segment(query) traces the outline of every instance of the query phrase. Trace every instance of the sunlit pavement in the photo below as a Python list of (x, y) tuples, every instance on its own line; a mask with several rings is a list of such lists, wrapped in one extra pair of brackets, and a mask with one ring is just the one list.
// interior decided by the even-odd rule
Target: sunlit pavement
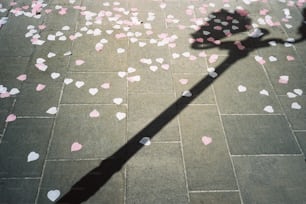
[(293, 204), (306, 203), (306, 97), (305, 18), (305, 1), (275, 0), (220, 0), (216, 1), (192, 0), (119, 0), (115, 1), (81, 0), (1, 0), (0, 5), (0, 204), (86, 203), (143, 204), (196, 203)]

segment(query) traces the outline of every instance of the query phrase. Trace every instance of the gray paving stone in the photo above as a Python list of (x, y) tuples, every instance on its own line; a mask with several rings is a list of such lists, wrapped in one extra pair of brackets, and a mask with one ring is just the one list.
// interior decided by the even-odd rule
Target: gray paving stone
[[(171, 53), (182, 53), (187, 51), (194, 55), (198, 55), (196, 54), (200, 52), (197, 50), (195, 50), (191, 48), (191, 43), (190, 41), (192, 38), (191, 34), (195, 32), (194, 29), (191, 28), (187, 26), (181, 27), (182, 26), (181, 24), (174, 26), (168, 26), (166, 30), (165, 30), (168, 35), (171, 36), (177, 36), (177, 38), (174, 42), (175, 44), (174, 48), (173, 46), (169, 46)], [(174, 4), (177, 5), (177, 3)], [(173, 15), (176, 16), (176, 14)]]
[[(56, 121), (54, 133), (49, 155), (48, 157), (52, 159), (69, 159), (92, 158), (106, 158), (115, 152), (124, 143), (126, 136), (126, 119), (118, 120), (116, 116), (117, 112), (126, 113), (126, 109), (125, 106), (106, 105), (61, 105)], [(74, 143), (82, 144), (82, 148), (78, 151), (73, 151), (71, 150)], [(100, 116), (95, 118), (90, 118), (90, 113), (95, 110), (99, 112)]]
[(28, 57), (0, 57), (0, 64), (1, 68), (0, 77), (1, 82), (6, 81), (12, 81), (16, 80), (17, 77), (22, 74), (25, 74), (26, 69), (29, 59)]
[[(167, 46), (158, 46), (155, 44), (151, 44), (149, 40), (143, 39), (144, 40), (139, 40), (140, 42), (145, 43), (146, 43), (146, 45), (142, 47), (139, 46), (139, 42), (134, 43), (130, 43), (127, 51), (128, 55), (128, 65), (135, 68), (148, 67), (152, 65), (158, 65), (160, 64), (156, 62), (156, 59), (161, 58), (163, 58), (165, 64), (170, 64), (169, 59), (169, 50)], [(151, 59), (151, 65), (149, 61), (147, 64), (143, 63), (140, 62), (141, 59), (147, 59), (147, 60)], [(160, 41), (160, 40), (156, 38), (156, 40)]]
[[(137, 19), (139, 20), (140, 24), (138, 25), (131, 26), (130, 31), (135, 32), (141, 32), (146, 33), (146, 31), (151, 30), (156, 34), (159, 34), (164, 32), (166, 28), (166, 25), (164, 13), (160, 11), (156, 11), (154, 12), (150, 11), (144, 12), (146, 11), (140, 11), (136, 12), (132, 12), (129, 17), (133, 17), (137, 12)], [(151, 25), (152, 29), (148, 29), (144, 26), (149, 24), (148, 23)], [(150, 20), (150, 15), (153, 14), (152, 16), (154, 16), (154, 20)], [(151, 35), (150, 35), (145, 38), (147, 39), (151, 39)], [(144, 38), (146, 36), (144, 35), (140, 38)]]
[[(99, 38), (93, 39), (95, 38), (84, 38), (75, 43), (74, 48), (73, 55), (71, 58), (70, 64), (69, 71), (73, 71), (80, 72), (84, 71), (91, 72), (116, 72), (128, 69), (127, 68), (127, 52), (128, 40), (117, 40), (109, 39), (107, 44), (103, 48), (100, 52), (95, 51), (95, 46), (100, 40)], [(75, 61), (80, 59), (86, 62), (82, 65), (78, 66), (75, 63)], [(119, 53), (116, 51), (121, 48), (125, 50), (123, 53)], [(89, 39), (89, 42), (85, 41)]]
[[(267, 106), (273, 106), (273, 113), (280, 113), (281, 111), (279, 104), (271, 86), (265, 74), (265, 72), (258, 63), (254, 60), (246, 58), (235, 63), (231, 65), (224, 65), (228, 70), (216, 80), (214, 82), (214, 86), (218, 104), (220, 108), (220, 112), (223, 114), (242, 114), (255, 114), (253, 113), (263, 114), (268, 113), (263, 109)], [(246, 88), (245, 92), (239, 92), (238, 87), (242, 86)], [(263, 89), (269, 92), (269, 96), (260, 94)], [(213, 64), (211, 65), (217, 69), (220, 68), (220, 65), (215, 66)], [(217, 59), (221, 61), (225, 58)]]
[(127, 194), (126, 203), (131, 203), (187, 203), (187, 191), (184, 176), (180, 146), (179, 144), (171, 144), (153, 143), (149, 146), (146, 146), (136, 155), (129, 162), (127, 166)]
[[(68, 1), (70, 0), (63, 0), (65, 1), (61, 0), (49, 0), (49, 3), (55, 5), (70, 5), (72, 4)], [(82, 0), (76, 0), (73, 5), (80, 5)]]
[(45, 71), (39, 70), (36, 66), (36, 62), (33, 61), (40, 57), (37, 56), (30, 64), (28, 68), (26, 73), (29, 81), (39, 83), (45, 84), (58, 83), (62, 83), (67, 73), (68, 59), (67, 57), (62, 57), (49, 59), (44, 56), (40, 56), (46, 60), (47, 61), (43, 64), (47, 65), (47, 69)]
[(6, 9), (6, 11), (4, 11), (0, 12), (0, 17), (4, 17), (8, 16), (8, 9), (11, 7), (9, 5), (10, 1), (8, 0), (3, 0), (2, 2), (1, 0), (2, 9)]
[[(129, 81), (128, 88), (128, 92), (147, 93), (173, 93), (173, 84), (172, 77), (171, 73), (172, 67), (168, 59), (169, 53), (168, 48), (164, 46), (160, 47), (156, 47), (156, 45), (152, 45), (147, 41), (142, 41), (148, 44), (145, 47), (139, 48), (138, 44), (132, 44), (129, 46), (128, 57), (128, 67), (136, 68), (136, 71), (128, 74), (128, 78), (138, 76), (140, 77), (140, 81), (132, 82)], [(170, 67), (162, 68), (163, 63), (168, 65)], [(164, 61), (161, 63), (156, 61), (160, 58)], [(154, 67), (152, 68), (151, 66), (156, 66), (156, 70)], [(145, 51), (150, 49), (150, 52)], [(144, 60), (148, 62), (143, 63)]]
[[(172, 51), (172, 56), (174, 55), (179, 54), (180, 56), (179, 58), (175, 58), (175, 59), (172, 57), (171, 62), (171, 66), (172, 66), (175, 73), (207, 73), (207, 67), (206, 60), (207, 59), (198, 57), (199, 52), (192, 52), (187, 49), (186, 50), (185, 52), (178, 53), (174, 51)], [(185, 57), (181, 55), (184, 54), (185, 53), (195, 53), (193, 54), (189, 54), (193, 57), (191, 58), (195, 57), (198, 59), (194, 60), (190, 60), (189, 57)]]
[[(28, 31), (27, 26), (30, 25), (36, 26), (43, 22), (43, 18), (36, 19), (32, 17), (27, 17), (23, 15), (19, 16), (16, 17), (15, 15), (10, 13), (9, 16), (9, 20), (1, 30), (1, 34), (4, 34), (8, 36), (20, 36), (20, 38), (23, 34), (23, 38)], [(20, 42), (21, 39), (18, 39), (20, 40), (16, 42)]]
[[(171, 0), (167, 1), (167, 0), (165, 1), (167, 5), (165, 9), (164, 10), (165, 12), (165, 16), (172, 15), (174, 18), (179, 20), (179, 22), (177, 23), (171, 23), (167, 22), (166, 21), (168, 29), (170, 27), (174, 27), (178, 25), (190, 26), (192, 22), (190, 21), (189, 17), (191, 17), (191, 18), (195, 16), (195, 13), (192, 13), (194, 14), (190, 16), (186, 14), (186, 11), (190, 5), (191, 5), (189, 1), (177, 1)], [(197, 8), (196, 6), (195, 8)]]
[[(236, 190), (237, 188), (231, 163), (222, 128), (216, 107), (214, 106), (202, 106), (199, 105), (195, 106), (189, 106), (181, 113), (180, 118), (182, 137), (184, 156), (186, 166), (188, 185), (190, 190)], [(204, 145), (201, 140), (203, 136), (212, 138), (212, 144)]]
[(58, 102), (60, 97), (62, 84), (49, 84), (41, 91), (36, 91), (36, 87), (39, 85), (35, 83), (24, 83), (21, 90), (20, 94), (16, 97), (16, 103), (14, 107), (14, 113), (19, 116), (47, 116), (51, 117), (54, 115), (51, 115), (46, 112), (49, 108), (53, 107), (57, 107)]
[[(66, 78), (74, 80), (71, 84), (65, 84), (63, 95), (60, 103), (67, 104), (114, 104), (113, 99), (116, 98), (121, 98), (123, 99), (122, 103), (125, 104), (127, 103), (127, 98), (126, 94), (127, 89), (126, 84), (127, 83), (125, 79), (121, 79), (116, 73), (69, 73)], [(97, 94), (92, 95), (89, 91), (93, 88), (98, 90)], [(77, 84), (83, 82), (85, 82), (83, 86), (78, 89)]]
[[(288, 91), (289, 92), (293, 92), (293, 89), (299, 88), (305, 91), (306, 87), (306, 83), (303, 79), (305, 75), (305, 67), (296, 54), (288, 51), (285, 52), (279, 55), (275, 53), (266, 57), (273, 56), (275, 57), (279, 60), (275, 62), (269, 62), (265, 65), (267, 72), (268, 73), (272, 84), (275, 90), (278, 95), (286, 95)], [(283, 84), (279, 83), (280, 76), (286, 76), (290, 77), (287, 84)], [(287, 60), (287, 56), (291, 57), (291, 55), (294, 59), (293, 61), (289, 61)]]
[[(19, 118), (15, 121), (10, 123), (0, 145), (0, 161), (1, 165), (0, 176), (1, 178), (20, 177), (40, 177), (41, 175), (43, 165), (46, 154), (48, 144), (51, 133), (51, 128), (53, 123), (53, 119), (19, 119)], [(31, 161), (28, 162), (28, 157), (31, 152), (39, 153), (39, 159)]]
[[(249, 7), (248, 5), (245, 9), (251, 14), (258, 14), (259, 16), (260, 10), (261, 10), (265, 8), (266, 9), (271, 10), (273, 6), (270, 2), (259, 2), (255, 4), (253, 4), (251, 3)], [(240, 3), (241, 2), (236, 2), (236, 5), (239, 5)]]
[(0, 180), (0, 193), (1, 191), (0, 203), (6, 204), (9, 203), (18, 203), (30, 204), (35, 203), (35, 198), (36, 196), (39, 183), (39, 179), (12, 179), (8, 180)]
[(295, 46), (297, 53), (299, 56), (304, 65), (306, 64), (306, 60), (304, 56), (305, 50), (305, 43), (306, 45), (305, 40), (303, 43), (295, 44)]
[[(174, 74), (173, 76), (174, 78), (176, 93), (177, 98), (181, 97), (183, 92), (187, 90), (190, 90), (196, 83), (200, 81), (207, 76), (205, 75), (207, 74), (200, 75), (199, 73), (198, 75), (192, 74)], [(215, 99), (213, 91), (211, 87), (208, 87), (204, 92), (197, 96), (192, 95), (194, 96), (192, 97), (196, 97), (196, 99), (190, 103), (193, 104), (215, 104)], [(187, 84), (183, 84), (186, 82), (187, 79)]]
[(0, 48), (0, 52), (1, 56), (30, 56), (34, 50), (34, 46), (28, 38), (25, 38), (25, 35), (28, 31), (27, 26), (30, 25), (36, 26), (40, 24), (42, 21), (42, 19), (37, 19), (26, 17), (22, 15), (17, 17), (10, 13), (8, 22), (5, 25), (1, 30), (0, 37), (0, 42), (2, 46)]
[(161, 11), (160, 4), (163, 2), (159, 0), (155, 1), (151, 0), (147, 1), (141, 0), (137, 0), (135, 1), (128, 1), (128, 6), (130, 9), (133, 8), (137, 8), (139, 12), (140, 11), (145, 11), (156, 12)]
[[(265, 28), (269, 33), (265, 36), (263, 36), (263, 40), (267, 41), (267, 42), (280, 40), (279, 44), (278, 42), (276, 46), (270, 46), (259, 49), (258, 51), (260, 56), (264, 57), (267, 62), (265, 66), (269, 65), (268, 61), (268, 57), (272, 55), (273, 56), (277, 57), (278, 59), (279, 60), (285, 57), (286, 55), (291, 54), (291, 55), (295, 53), (295, 48), (293, 47), (296, 45), (291, 46), (285, 46), (285, 41), (287, 41), (288, 37), (288, 35), (284, 30), (283, 28), (277, 26), (273, 27), (266, 26), (262, 28)], [(300, 37), (289, 36), (296, 39)], [(287, 66), (279, 66), (279, 68), (283, 68)], [(295, 45), (303, 44), (299, 43)], [(278, 63), (274, 63), (272, 64), (276, 64)]]
[[(40, 39), (45, 41), (45, 43), (44, 44), (40, 46), (36, 46), (35, 50), (33, 54), (31, 63), (35, 64), (37, 58), (43, 58), (47, 61), (57, 60), (61, 60), (61, 58), (68, 58), (68, 56), (64, 56), (64, 53), (71, 51), (72, 43), (73, 43), (69, 38), (70, 35), (74, 34), (74, 28), (70, 26), (70, 30), (66, 31), (62, 30), (62, 27), (58, 30), (47, 30), (47, 28), (40, 33)], [(56, 36), (54, 40), (48, 40), (48, 36), (55, 35), (59, 31), (58, 35), (61, 34), (60, 36)], [(51, 52), (57, 55), (56, 56), (51, 58), (47, 57), (50, 52)], [(65, 36), (67, 40), (60, 40), (60, 37), (62, 37)]]
[[(291, 125), (293, 130), (305, 130), (306, 128), (306, 117), (305, 112), (306, 98), (303, 94), (303, 96), (299, 96), (295, 98), (289, 98), (286, 96), (281, 96), (280, 99), (282, 106), (287, 117)], [(300, 107), (300, 109), (293, 109), (292, 107), (294, 103), (297, 103)]]
[(52, 9), (52, 12), (47, 15), (44, 24), (45, 24), (47, 29), (56, 31), (61, 29), (64, 26), (69, 26), (73, 29), (76, 25), (78, 16), (79, 16), (79, 11), (75, 9), (71, 6), (65, 5), (61, 7), (66, 8), (67, 8), (66, 14), (62, 15), (58, 12), (62, 11), (60, 9), (56, 10), (53, 4), (51, 7), (49, 4), (47, 8)]
[(14, 98), (10, 97), (11, 98), (1, 99), (0, 102), (0, 108), (1, 106), (0, 111), (0, 132), (3, 133), (6, 122), (6, 119), (9, 114), (10, 114), (10, 110), (12, 109)]
[(264, 116), (256, 115), (251, 115), (245, 116), (243, 115), (237, 116), (224, 115), (222, 118), (224, 125), (225, 131), (230, 149), (232, 155), (265, 154), (299, 154), (300, 152), (290, 129), (289, 125), (286, 120), (284, 116), (278, 115), (262, 115)]
[(23, 35), (15, 35), (11, 36), (8, 34), (6, 35), (0, 35), (0, 44), (2, 45), (0, 48), (0, 55), (3, 57), (17, 57), (22, 56), (27, 57), (31, 55), (34, 49), (34, 47), (31, 42), (27, 39), (22, 39), (24, 38)]
[[(83, 1), (82, 2), (82, 6), (85, 6), (87, 10), (98, 13), (102, 10), (106, 11), (111, 10), (115, 7), (118, 8), (124, 8), (127, 10), (128, 10), (127, 7), (128, 1), (126, 0), (119, 0), (115, 2), (107, 2), (109, 3), (104, 5), (105, 2), (102, 3), (98, 1), (99, 2), (94, 2), (89, 0), (85, 0)], [(107, 24), (105, 20), (105, 18), (102, 19), (104, 19), (102, 25), (103, 25)], [(81, 14), (80, 18), (84, 19), (84, 18)], [(82, 22), (82, 20), (79, 21)], [(113, 11), (114, 13), (114, 10)]]
[(128, 92), (131, 93), (156, 93), (154, 94), (163, 93), (161, 94), (169, 93), (169, 94), (174, 92), (173, 87), (173, 81), (171, 73), (169, 70), (163, 70), (163, 69), (159, 67), (157, 71), (153, 73), (152, 72), (149, 67), (145, 66), (143, 69), (142, 67), (138, 69), (136, 68), (139, 66), (135, 67), (137, 71), (128, 75), (132, 79), (139, 76), (140, 77), (140, 81), (132, 82), (128, 81)]
[[(127, 123), (128, 129), (128, 135), (130, 139), (132, 137), (140, 131), (144, 130), (147, 125), (155, 119), (167, 108), (173, 103), (175, 99), (173, 94), (129, 94), (129, 98), (128, 119)], [(175, 118), (167, 124), (164, 128), (155, 135), (153, 141), (179, 141), (180, 137), (179, 136), (179, 131), (178, 122), (176, 118)], [(154, 130), (146, 128), (143, 134), (144, 137), (148, 136)], [(157, 127), (162, 124), (155, 124), (156, 127), (152, 127), (153, 129)], [(173, 107), (172, 112), (177, 111)]]
[[(89, 161), (84, 160), (82, 161), (48, 161), (46, 166), (45, 173), (43, 179), (41, 188), (39, 194), (38, 203), (53, 203), (48, 199), (47, 195), (49, 191), (56, 190), (60, 190), (60, 198), (55, 199), (59, 203), (64, 203), (59, 201), (65, 194), (69, 192), (73, 186), (75, 184), (84, 176), (99, 165), (99, 160), (95, 160)], [(108, 183), (101, 187), (94, 195), (90, 196), (88, 200), (83, 203), (89, 203), (93, 204), (98, 203), (123, 203), (124, 190), (124, 175), (122, 171), (114, 175), (113, 176)], [(91, 190), (90, 184), (88, 184), (77, 186), (78, 190), (78, 196), (82, 197), (86, 192)], [(99, 175), (104, 173), (97, 171), (90, 175), (92, 180), (99, 181)], [(68, 203), (76, 203), (78, 202), (72, 199), (68, 199)]]
[(171, 27), (166, 29), (163, 33), (166, 33), (169, 37), (172, 36), (177, 36), (175, 37), (179, 38), (172, 43), (169, 43), (168, 45), (170, 52), (169, 60), (170, 59), (172, 70), (172, 72), (177, 73), (205, 73), (207, 68), (205, 58), (201, 57), (199, 57), (200, 52), (199, 50), (195, 50), (191, 48), (190, 39), (192, 38), (191, 35), (194, 31), (193, 30), (189, 28), (181, 29), (175, 27)]
[(300, 146), (305, 156), (306, 154), (306, 132), (295, 132), (295, 134), (299, 143)]
[(303, 203), (306, 198), (305, 177), (306, 168), (304, 158), (300, 157), (235, 157), (233, 158), (242, 197), (244, 203), (263, 203), (261, 204), (270, 203)]
[[(269, 2), (269, 3), (271, 6), (271, 11), (273, 14), (274, 18), (282, 19), (286, 17), (285, 16), (284, 12), (277, 12), (285, 9), (289, 10), (291, 18), (287, 20), (289, 21), (287, 22), (281, 21), (281, 24), (284, 29), (289, 35), (291, 37), (296, 37), (294, 36), (295, 34), (296, 36), (298, 27), (300, 26), (303, 20), (302, 13), (294, 6), (289, 6), (284, 3)], [(291, 27), (287, 27), (286, 24), (292, 26), (292, 29)]]
[(190, 203), (193, 204), (223, 204), (237, 204), (241, 203), (240, 199), (239, 194), (238, 192), (211, 192), (207, 193), (190, 193)]
[[(10, 95), (9, 97), (5, 97), (0, 99), (0, 131), (1, 133), (4, 131), (5, 123), (7, 116), (12, 113), (13, 109), (14, 102), (16, 98), (16, 95)], [(17, 80), (0, 80), (1, 81), (0, 85), (1, 85), (8, 90), (5, 92), (10, 92), (13, 88), (17, 88), (20, 91), (21, 82)]]

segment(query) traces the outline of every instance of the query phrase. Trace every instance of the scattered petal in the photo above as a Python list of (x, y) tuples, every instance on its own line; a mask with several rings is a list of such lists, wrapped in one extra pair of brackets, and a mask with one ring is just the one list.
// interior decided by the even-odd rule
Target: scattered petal
[(55, 53), (51, 52), (49, 52), (47, 56), (49, 58), (55, 57), (57, 55)]
[(302, 96), (303, 92), (303, 90), (301, 89), (295, 89), (293, 90), (297, 95)]
[(128, 73), (132, 73), (136, 71), (136, 69), (132, 67), (129, 67), (128, 69)]
[(121, 112), (117, 112), (119, 113), (116, 113), (116, 116), (118, 120), (122, 120), (126, 117), (126, 113)]
[(12, 88), (9, 93), (11, 95), (15, 95), (20, 93), (19, 89), (15, 88)]
[(77, 142), (74, 142), (71, 146), (71, 152), (75, 152), (81, 150), (83, 146), (81, 146), (83, 145)]
[(273, 113), (274, 111), (273, 107), (269, 105), (270, 106), (266, 106), (264, 109), (264, 111), (268, 112), (269, 113)]
[(182, 96), (185, 97), (191, 97), (192, 95), (192, 93), (188, 90), (184, 91), (183, 90)]
[(36, 87), (36, 91), (41, 91), (47, 86), (43, 84), (42, 84), (38, 84)]
[(139, 142), (139, 143), (144, 145), (147, 146), (151, 145), (151, 142), (149, 137), (143, 137)]
[(117, 104), (115, 105), (120, 105), (123, 101), (123, 99), (121, 98), (114, 98), (113, 101), (113, 103)]
[(247, 91), (247, 87), (243, 86), (244, 85), (239, 85), (238, 87), (238, 91), (241, 92), (246, 92)]
[(118, 76), (122, 78), (123, 78), (128, 74), (125, 72), (118, 72)]
[(203, 144), (206, 146), (212, 143), (212, 138), (207, 136), (203, 136), (201, 140), (202, 140)]
[(158, 69), (158, 67), (154, 65), (153, 65), (149, 67), (150, 70), (154, 72), (156, 72)]
[(99, 90), (96, 88), (90, 88), (89, 91), (90, 94), (94, 96), (95, 95), (97, 94)]
[(219, 56), (215, 54), (214, 54), (210, 56), (208, 61), (209, 61), (210, 64), (215, 63), (218, 59)]
[(61, 194), (59, 190), (50, 190), (49, 192), (48, 190), (47, 196), (49, 200), (53, 202), (57, 200), (60, 196), (60, 194)]
[(93, 118), (97, 118), (101, 115), (100, 114), (95, 108), (94, 110), (90, 112), (89, 117)]
[(50, 108), (45, 112), (52, 115), (53, 115), (57, 113), (57, 108), (56, 107), (52, 107)]
[(295, 59), (293, 56), (289, 55), (286, 57), (288, 61), (294, 61)]
[(297, 95), (291, 92), (287, 92), (288, 99), (289, 98), (293, 98), (297, 97)]
[(254, 38), (258, 38), (262, 36), (263, 35), (265, 34), (263, 33), (262, 32), (259, 28), (255, 28), (253, 32), (249, 34), (249, 37)]
[(121, 48), (118, 48), (117, 51), (118, 54), (121, 54), (125, 52), (125, 49)]
[(288, 84), (289, 78), (290, 77), (286, 75), (282, 75), (281, 77), (280, 75), (278, 82), (281, 84)]
[(218, 76), (218, 73), (214, 72), (210, 72), (208, 73), (210, 77), (215, 78)]
[(295, 102), (294, 102), (291, 104), (291, 108), (294, 109), (298, 110), (302, 108), (302, 107), (299, 103)]
[(269, 96), (269, 92), (266, 90), (264, 89), (260, 91), (260, 94), (263, 95)]
[(40, 155), (38, 153), (34, 152), (30, 152), (27, 157), (27, 162), (31, 162), (37, 160), (38, 160)]
[(274, 62), (277, 61), (277, 58), (273, 56), (270, 56), (269, 59), (270, 62)]
[(142, 78), (138, 75), (134, 76), (128, 77), (127, 78), (128, 81), (133, 83), (134, 82), (139, 82), (141, 79)]
[(50, 75), (52, 79), (58, 79), (56, 78), (60, 77), (60, 73), (52, 72), (54, 73), (50, 73), (52, 74)]
[(188, 83), (188, 79), (180, 79), (179, 81), (182, 85), (186, 85)]
[(20, 75), (16, 78), (20, 81), (25, 81), (27, 79), (27, 75), (25, 74), (21, 74), (23, 75)]
[(260, 56), (256, 55), (255, 58), (255, 59), (258, 63), (262, 65), (266, 63), (266, 61)]
[(65, 84), (68, 85), (72, 83), (73, 81), (73, 79), (69, 78), (65, 78), (64, 81)]
[(79, 59), (75, 61), (75, 64), (78, 66), (82, 65), (86, 62), (83, 60)]
[(110, 83), (103, 83), (101, 86), (101, 88), (105, 89), (109, 89), (110, 87)]
[(12, 122), (16, 120), (16, 115), (15, 114), (11, 114), (7, 116), (6, 121), (7, 122)]
[(82, 88), (80, 87), (84, 86), (85, 83), (82, 81), (76, 81), (75, 86), (78, 88)]

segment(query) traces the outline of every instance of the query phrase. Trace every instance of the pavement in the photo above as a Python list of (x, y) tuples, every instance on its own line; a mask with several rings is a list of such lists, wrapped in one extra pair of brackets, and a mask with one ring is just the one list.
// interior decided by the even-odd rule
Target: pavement
[(216, 1), (188, 0), (118, 0), (114, 1), (80, 0), (1, 0), (0, 5), (0, 204), (82, 203), (147, 204), (193, 203), (218, 204), (266, 204), (306, 204), (306, 90), (305, 1), (275, 0), (220, 0)]

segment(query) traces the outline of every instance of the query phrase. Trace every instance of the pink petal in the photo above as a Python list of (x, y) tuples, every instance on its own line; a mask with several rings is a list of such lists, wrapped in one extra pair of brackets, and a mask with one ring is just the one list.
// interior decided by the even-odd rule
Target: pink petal
[(94, 110), (91, 112), (90, 112), (89, 116), (92, 118), (96, 118), (100, 116), (100, 114), (96, 109)]
[(71, 146), (71, 152), (78, 151), (82, 149), (82, 145), (80, 143), (76, 142), (74, 142)]
[(23, 75), (20, 75), (16, 78), (20, 81), (25, 81), (27, 79), (27, 75), (25, 74), (21, 74)]
[(43, 84), (42, 84), (38, 84), (36, 87), (36, 91), (41, 91), (47, 86)]
[(203, 136), (202, 139), (203, 144), (207, 146), (208, 145), (212, 143), (212, 138), (207, 136)]
[(16, 115), (12, 114), (11, 114), (7, 116), (6, 121), (7, 122), (11, 122), (16, 120)]

